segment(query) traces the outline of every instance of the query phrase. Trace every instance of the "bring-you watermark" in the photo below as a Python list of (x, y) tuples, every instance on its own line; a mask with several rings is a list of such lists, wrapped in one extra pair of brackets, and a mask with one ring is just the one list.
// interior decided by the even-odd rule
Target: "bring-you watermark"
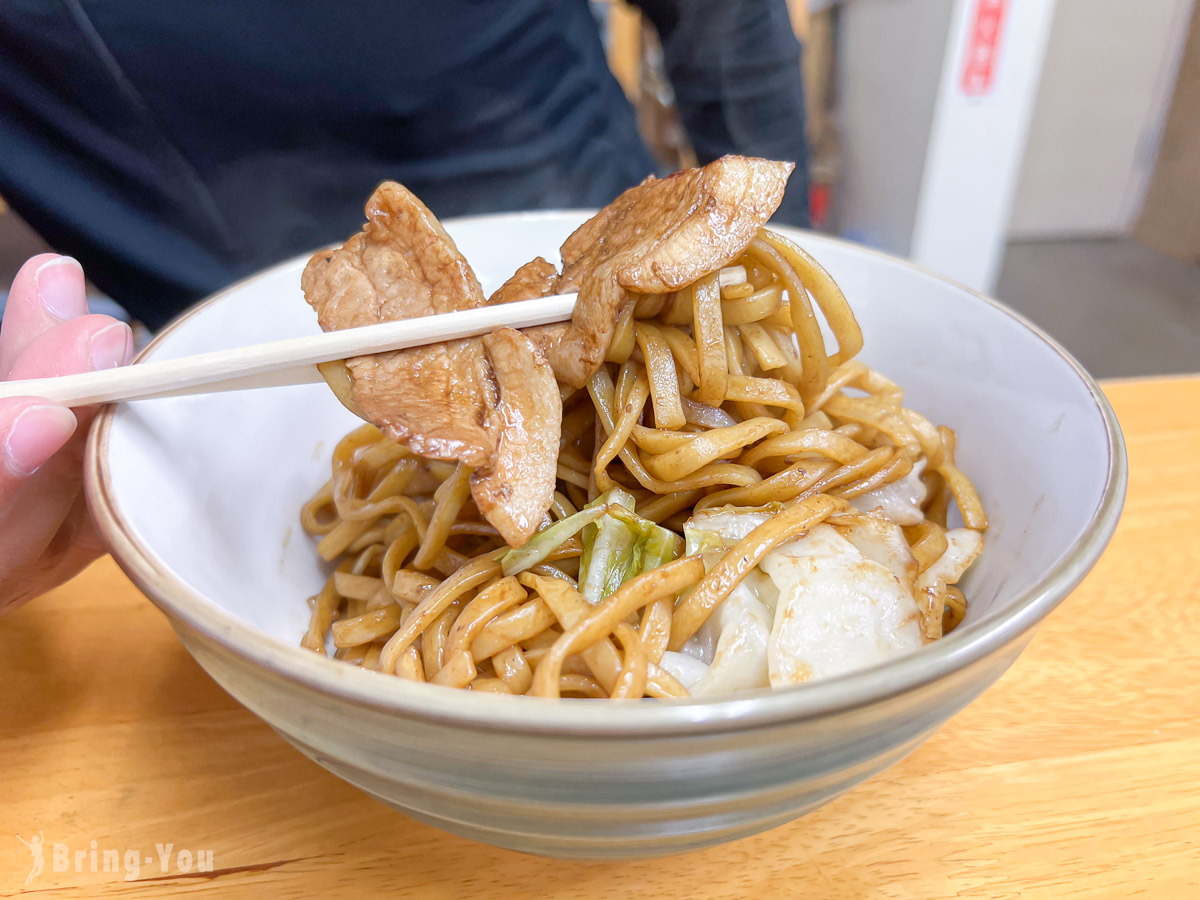
[(154, 843), (152, 853), (143, 848), (127, 848), (101, 847), (97, 840), (91, 840), (86, 847), (76, 847), (60, 842), (52, 842), (47, 845), (42, 831), (29, 837), (15, 835), (28, 849), (32, 857), (31, 867), (24, 886), (29, 887), (49, 869), (54, 873), (110, 873), (121, 876), (128, 881), (134, 881), (151, 872), (159, 875), (199, 873), (214, 872), (214, 855), (211, 849), (194, 849), (178, 847), (173, 843)]

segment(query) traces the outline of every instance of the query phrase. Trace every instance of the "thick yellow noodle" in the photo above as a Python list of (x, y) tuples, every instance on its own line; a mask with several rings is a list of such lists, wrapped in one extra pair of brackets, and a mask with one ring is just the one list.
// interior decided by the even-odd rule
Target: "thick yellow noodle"
[[(905, 408), (900, 387), (853, 359), (862, 345), (862, 334), (841, 290), (808, 253), (765, 229), (725, 272), (744, 271), (746, 280), (724, 286), (716, 273), (673, 295), (640, 297), (621, 317), (604, 364), (582, 391), (566, 389), (557, 483), (547, 526), (575, 515), (613, 487), (634, 496), (637, 516), (678, 532), (695, 510), (730, 505), (758, 508), (776, 503), (778, 511), (706, 570), (699, 556), (672, 558), (590, 600), (580, 582), (582, 543), (578, 535), (565, 536), (535, 565), (505, 575), (506, 546), (470, 500), (469, 467), (416, 457), (368, 424), (343, 437), (332, 455), (332, 477), (302, 508), (300, 521), (335, 570), (311, 604), (303, 647), (370, 669), (418, 681), (494, 693), (627, 699), (687, 696), (687, 690), (659, 664), (666, 649), (678, 650), (767, 553), (826, 519), (854, 511), (846, 501), (897, 481), (923, 462), (924, 520), (902, 530), (921, 573), (947, 552), (947, 511), (953, 501), (968, 528), (986, 530), (987, 519), (974, 486), (956, 465), (954, 433)], [(925, 614), (924, 635), (932, 640), (961, 623), (968, 603), (959, 587), (947, 585), (916, 600)], [(838, 347), (828, 353), (820, 319)]]

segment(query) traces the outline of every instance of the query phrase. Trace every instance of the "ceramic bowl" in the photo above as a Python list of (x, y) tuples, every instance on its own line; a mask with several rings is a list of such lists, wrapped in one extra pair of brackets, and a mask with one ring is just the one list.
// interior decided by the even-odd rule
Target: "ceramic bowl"
[[(706, 701), (609, 703), (484, 695), (407, 682), (319, 657), (297, 646), (307, 620), (306, 598), (317, 591), (325, 572), (297, 519), (301, 503), (327, 479), (332, 445), (357, 422), (322, 384), (143, 401), (109, 408), (96, 421), (87, 453), (87, 498), (119, 564), (169, 618), (189, 651), (226, 690), (319, 764), (412, 817), (469, 837), (522, 851), (577, 857), (624, 857), (664, 854), (730, 840), (794, 819), (903, 757), (1001, 676), (1031, 639), (1037, 626), (1094, 564), (1113, 532), (1124, 496), (1126, 462), (1118, 425), (1096, 384), (1057, 343), (1004, 306), (903, 261), (837, 240), (781, 228), (813, 253), (842, 285), (866, 333), (862, 359), (905, 386), (908, 405), (958, 430), (960, 466), (975, 480), (991, 520), (987, 549), (964, 584), (970, 604), (965, 623), (943, 640), (887, 664), (806, 686)], [(144, 351), (143, 359), (161, 359), (316, 332), (315, 317), (302, 298), (298, 279), (306, 259), (296, 258), (234, 285), (180, 316)], [(557, 260), (557, 247), (588, 213), (554, 212), (476, 217), (446, 224), (488, 291), (535, 254)]]

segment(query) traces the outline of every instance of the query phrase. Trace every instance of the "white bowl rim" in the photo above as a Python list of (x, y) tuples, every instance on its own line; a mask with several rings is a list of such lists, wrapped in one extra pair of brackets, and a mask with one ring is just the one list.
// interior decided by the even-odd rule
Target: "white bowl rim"
[[(675, 736), (738, 730), (834, 714), (873, 704), (929, 684), (998, 651), (1032, 629), (1070, 593), (1097, 561), (1113, 534), (1122, 509), (1128, 476), (1127, 459), (1121, 431), (1113, 410), (1093, 378), (1058, 342), (1022, 315), (986, 295), (907, 260), (842, 239), (800, 229), (772, 226), (782, 232), (843, 246), (955, 286), (1024, 326), (1066, 362), (1085, 386), (1102, 417), (1106, 432), (1107, 470), (1105, 488), (1085, 530), (1048, 572), (999, 612), (969, 631), (959, 630), (909, 656), (808, 685), (735, 694), (726, 699), (590, 702), (479, 694), (391, 678), (336, 661), (264, 635), (211, 602), (161, 565), (150, 548), (138, 537), (115, 504), (108, 461), (108, 440), (113, 421), (113, 406), (102, 410), (90, 430), (85, 459), (85, 490), (90, 510), (119, 567), (176, 625), (184, 624), (233, 654), (280, 677), (361, 707), (482, 730), (609, 738)], [(194, 305), (166, 325), (138, 356), (151, 355), (162, 340), (198, 311), (253, 282), (310, 257), (304, 253), (242, 279)], [(591, 210), (545, 210), (532, 212), (497, 213), (447, 219), (447, 225), (485, 221), (532, 221), (595, 213)]]

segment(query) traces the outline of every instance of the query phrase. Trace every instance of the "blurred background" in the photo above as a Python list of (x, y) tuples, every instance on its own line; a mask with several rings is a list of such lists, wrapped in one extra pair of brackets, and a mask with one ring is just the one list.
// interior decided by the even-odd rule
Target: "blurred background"
[[(808, 204), (811, 227), (898, 254), (1002, 299), (1056, 335), (1096, 376), (1113, 377), (1200, 370), (1200, 6), (1188, 0), (787, 0), (790, 25), (801, 44), (809, 175)], [(610, 69), (636, 112), (638, 130), (663, 169), (694, 165), (698, 160), (678, 111), (658, 32), (642, 9), (618, 0), (590, 2)], [(24, 259), (48, 248), (45, 242), (0, 199), (0, 295)], [(112, 311), (98, 291), (97, 311)]]

